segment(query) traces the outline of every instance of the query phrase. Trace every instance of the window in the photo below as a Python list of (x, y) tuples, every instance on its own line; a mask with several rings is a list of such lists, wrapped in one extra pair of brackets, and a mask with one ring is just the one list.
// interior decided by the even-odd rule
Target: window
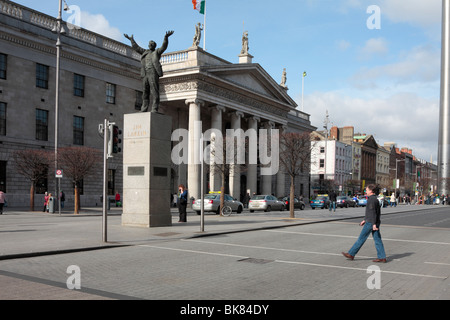
[(84, 97), (85, 79), (84, 75), (74, 74), (74, 96), (83, 97)]
[(82, 117), (74, 116), (73, 121), (73, 144), (76, 145), (84, 145), (84, 118)]
[(107, 83), (106, 86), (106, 103), (113, 104), (115, 104), (116, 88), (117, 87), (113, 84)]
[(36, 87), (47, 89), (48, 89), (49, 69), (49, 67), (41, 64), (36, 63)]
[(7, 162), (5, 161), (0, 161), (0, 191), (2, 191), (6, 193), (6, 170)]
[(325, 153), (325, 148), (324, 147), (320, 147), (320, 153)]
[(325, 163), (324, 159), (320, 159), (320, 163), (319, 167), (322, 168), (324, 168), (324, 163)]
[(137, 91), (136, 89), (135, 94), (136, 99), (135, 102), (135, 109), (137, 110), (141, 110), (142, 104), (143, 104), (142, 95), (143, 97), (143, 92), (141, 91)]
[(4, 54), (0, 54), (0, 79), (6, 79), (7, 63), (7, 56)]
[(2, 102), (0, 102), (0, 135), (6, 136), (6, 103)]
[(36, 109), (36, 140), (47, 141), (48, 141), (48, 111), (39, 109)]

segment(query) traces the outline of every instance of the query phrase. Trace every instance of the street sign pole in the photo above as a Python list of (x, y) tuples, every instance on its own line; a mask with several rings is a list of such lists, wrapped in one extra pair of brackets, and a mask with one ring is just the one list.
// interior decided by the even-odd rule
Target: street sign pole
[(107, 242), (107, 200), (108, 202), (107, 195), (107, 167), (108, 153), (109, 131), (109, 121), (105, 118), (103, 127), (104, 143), (104, 148), (103, 171), (103, 203), (102, 226), (102, 236), (103, 242)]

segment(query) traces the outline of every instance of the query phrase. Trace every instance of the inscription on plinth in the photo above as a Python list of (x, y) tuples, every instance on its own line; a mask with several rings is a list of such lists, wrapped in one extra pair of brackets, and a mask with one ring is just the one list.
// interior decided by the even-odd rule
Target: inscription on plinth
[(123, 204), (122, 225), (126, 226), (149, 227), (160, 227), (172, 225), (170, 209), (171, 138), (172, 122), (171, 117), (160, 113), (140, 113), (124, 115), (123, 145), (123, 164), (124, 168), (123, 185)]

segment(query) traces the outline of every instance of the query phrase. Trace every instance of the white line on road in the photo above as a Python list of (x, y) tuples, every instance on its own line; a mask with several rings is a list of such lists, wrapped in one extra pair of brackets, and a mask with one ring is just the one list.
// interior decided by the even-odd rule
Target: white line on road
[[(282, 233), (294, 234), (305, 235), (310, 235), (314, 236), (331, 237), (348, 238), (352, 238), (355, 239), (359, 237), (355, 236), (349, 236), (343, 235), (327, 234), (311, 233), (303, 232), (287, 231), (281, 230), (261, 230), (265, 232)], [(412, 243), (431, 244), (446, 245), (450, 245), (450, 243), (444, 242), (422, 241), (416, 240), (394, 239), (386, 238), (382, 237), (383, 241), (389, 241), (408, 242)]]
[[(193, 250), (174, 248), (165, 247), (150, 245), (138, 245), (139, 247), (143, 247), (166, 250), (185, 252), (192, 253), (209, 255), (230, 257), (242, 259), (249, 259), (250, 257), (235, 255), (226, 254)], [(367, 272), (367, 268), (361, 268), (349, 267), (333, 265), (319, 264), (303, 262), (292, 261), (280, 260), (273, 260), (277, 263), (291, 264), (311, 266), (330, 268), (344, 269), (349, 270), (354, 270)], [(401, 272), (381, 270), (381, 272), (385, 273), (402, 275), (420, 277), (440, 279), (447, 279), (447, 277), (442, 277), (430, 275), (422, 274), (407, 273)]]
[[(308, 254), (327, 255), (338, 256), (342, 256), (342, 254), (340, 253), (330, 253), (322, 252), (308, 251), (292, 249), (276, 248), (272, 247), (254, 246), (238, 244), (225, 243), (200, 240), (187, 239), (183, 239), (180, 241), (191, 242), (196, 242), (201, 243), (214, 244), (228, 246), (239, 247), (255, 249), (269, 250), (273, 250), (285, 252), (307, 253)], [(358, 257), (363, 258), (372, 258), (367, 256), (358, 255)]]

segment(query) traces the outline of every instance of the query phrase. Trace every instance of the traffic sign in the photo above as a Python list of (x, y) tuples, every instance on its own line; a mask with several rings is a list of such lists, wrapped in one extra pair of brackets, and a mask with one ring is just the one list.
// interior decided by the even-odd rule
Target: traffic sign
[(55, 173), (55, 177), (58, 178), (63, 178), (63, 170), (59, 169), (57, 169)]

